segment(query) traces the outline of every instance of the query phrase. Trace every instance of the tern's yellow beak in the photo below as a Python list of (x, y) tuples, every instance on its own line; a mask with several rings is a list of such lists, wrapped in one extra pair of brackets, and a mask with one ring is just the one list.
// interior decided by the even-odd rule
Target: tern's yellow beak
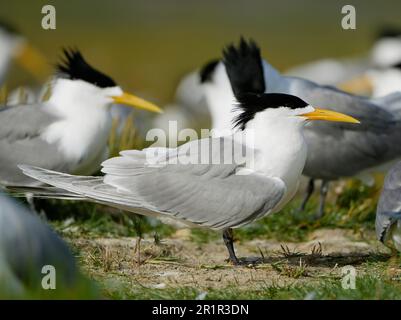
[(158, 113), (162, 113), (164, 111), (152, 103), (131, 94), (127, 93), (124, 92), (122, 95), (118, 96), (114, 96), (112, 97), (115, 103), (128, 105), (129, 106), (149, 111)]
[(338, 88), (346, 92), (353, 94), (357, 94), (361, 95), (363, 94), (367, 94), (371, 95), (372, 94), (374, 85), (372, 79), (367, 75), (363, 75), (358, 77), (357, 77), (347, 81), (343, 82), (338, 85)]
[(299, 115), (305, 117), (310, 120), (320, 120), (338, 122), (359, 123), (361, 122), (350, 116), (337, 112), (329, 110), (315, 108), (315, 111)]
[(15, 57), (16, 61), (25, 69), (33, 75), (38, 81), (43, 81), (51, 74), (51, 70), (50, 66), (47, 62), (43, 55), (37, 50), (28, 44), (23, 42), (20, 49), (16, 52)]

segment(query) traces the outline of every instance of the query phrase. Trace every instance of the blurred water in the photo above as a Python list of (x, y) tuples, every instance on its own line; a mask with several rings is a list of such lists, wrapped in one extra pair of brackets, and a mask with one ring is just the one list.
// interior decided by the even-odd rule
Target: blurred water
[[(56, 0), (50, 1), (57, 9), (57, 31), (46, 31), (41, 28), (41, 8), (47, 1), (0, 0), (0, 18), (15, 24), (28, 38), (44, 52), (52, 63), (56, 62), (59, 49), (63, 46), (77, 45), (92, 63), (111, 75), (127, 89), (145, 96), (161, 104), (169, 101), (178, 80), (182, 75), (212, 58), (219, 56), (223, 45), (238, 40), (240, 35), (253, 38), (259, 42), (263, 49), (264, 56), (279, 69), (284, 69), (295, 64), (323, 57), (336, 57), (362, 54), (369, 48), (378, 27), (384, 24), (401, 24), (401, 1), (357, 0), (351, 1), (357, 12), (357, 30), (345, 31), (341, 28), (341, 7), (350, 1), (293, 0), (267, 1), (232, 1), (158, 0), (68, 1)], [(9, 80), (11, 86), (32, 81), (28, 76), (15, 67)]]

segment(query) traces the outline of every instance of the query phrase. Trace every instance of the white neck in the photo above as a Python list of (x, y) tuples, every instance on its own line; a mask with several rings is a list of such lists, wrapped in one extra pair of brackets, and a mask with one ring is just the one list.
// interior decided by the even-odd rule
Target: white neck
[(254, 162), (254, 169), (268, 176), (281, 178), (288, 188), (287, 193), (292, 195), (295, 192), (306, 161), (307, 152), (307, 148), (303, 133), (303, 128), (304, 122), (301, 118), (295, 117), (285, 117), (281, 118), (277, 117), (268, 117), (260, 116), (248, 122), (245, 131), (246, 135), (251, 129), (254, 136), (254, 147), (257, 151), (256, 158)]

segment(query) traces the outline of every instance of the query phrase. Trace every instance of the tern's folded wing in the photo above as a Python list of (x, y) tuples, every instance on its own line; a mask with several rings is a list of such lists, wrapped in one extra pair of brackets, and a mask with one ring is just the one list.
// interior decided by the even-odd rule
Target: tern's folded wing
[[(164, 160), (148, 166), (144, 153), (137, 152), (124, 152), (123, 156), (108, 160), (104, 164), (105, 178), (76, 177), (57, 173), (35, 168), (27, 167), (22, 168), (26, 174), (41, 181), (110, 205), (147, 215), (167, 215), (192, 224), (217, 229), (232, 227), (238, 227), (257, 219), (272, 211), (282, 199), (286, 189), (285, 185), (281, 179), (269, 177), (248, 170), (239, 164), (200, 164), (164, 163)], [(183, 154), (180, 147), (175, 154)]]
[(28, 186), (37, 185), (37, 183), (23, 175), (22, 175), (16, 164), (25, 164), (38, 166), (60, 171), (65, 171), (69, 169), (62, 154), (60, 154), (57, 144), (51, 144), (41, 138), (42, 132), (57, 118), (50, 113), (45, 111), (40, 105), (21, 105), (14, 107), (0, 108), (0, 182), (2, 185), (23, 186)]

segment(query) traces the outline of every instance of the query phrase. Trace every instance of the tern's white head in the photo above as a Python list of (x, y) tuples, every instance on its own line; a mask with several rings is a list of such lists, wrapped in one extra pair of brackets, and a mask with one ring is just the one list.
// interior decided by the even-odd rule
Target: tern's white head
[(97, 167), (93, 163), (99, 164), (98, 159), (104, 160), (105, 151), (110, 132), (112, 120), (110, 110), (111, 103), (123, 104), (155, 112), (161, 111), (157, 106), (131, 94), (126, 93), (117, 85), (115, 81), (105, 74), (97, 70), (87, 63), (79, 51), (75, 50), (64, 50), (64, 61), (57, 66), (57, 74), (55, 78), (50, 99), (43, 105), (47, 111), (55, 114), (60, 120), (51, 124), (42, 134), (43, 139), (50, 143), (57, 143), (60, 150), (64, 153), (65, 157), (74, 161), (80, 161), (81, 166), (77, 172), (86, 172), (87, 167)]
[(122, 104), (154, 112), (161, 112), (160, 108), (153, 104), (131, 94), (125, 93), (116, 83), (112, 78), (96, 69), (87, 63), (80, 52), (76, 50), (64, 50), (65, 57), (63, 62), (57, 66), (58, 73), (56, 76), (52, 94), (50, 98), (49, 102), (56, 107), (61, 114), (82, 116), (84, 114), (89, 114), (96, 111), (101, 112), (108, 111), (112, 103)]
[(387, 27), (379, 32), (378, 38), (373, 47), (371, 51), (371, 59), (373, 66), (381, 68), (388, 68), (400, 63), (401, 63), (401, 30), (397, 29), (393, 27)]

